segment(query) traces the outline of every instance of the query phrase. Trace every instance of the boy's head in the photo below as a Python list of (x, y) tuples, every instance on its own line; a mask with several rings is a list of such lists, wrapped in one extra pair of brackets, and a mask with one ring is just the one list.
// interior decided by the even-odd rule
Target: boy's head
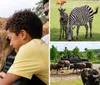
[(14, 13), (8, 20), (6, 24), (6, 27), (5, 27), (8, 33), (8, 37), (11, 41), (10, 43), (13, 47), (13, 49), (14, 47), (16, 51), (18, 51), (21, 45), (22, 46), (24, 44), (25, 44), (31, 40), (32, 39), (41, 39), (42, 35), (42, 23), (38, 16), (33, 12), (31, 10), (27, 9), (23, 10), (22, 12), (22, 10)]

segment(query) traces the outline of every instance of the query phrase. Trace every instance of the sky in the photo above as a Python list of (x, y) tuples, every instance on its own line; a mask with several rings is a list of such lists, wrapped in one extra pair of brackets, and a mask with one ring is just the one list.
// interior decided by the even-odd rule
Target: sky
[(10, 16), (16, 11), (27, 8), (32, 8), (36, 6), (36, 3), (40, 1), (41, 0), (0, 0), (0, 17), (8, 18)]
[(51, 48), (53, 44), (56, 48), (57, 46), (57, 48), (59, 51), (63, 51), (65, 48), (66, 46), (68, 49), (69, 50), (73, 50), (76, 46), (81, 50), (79, 51), (84, 51), (85, 48), (92, 49), (100, 49), (100, 43), (98, 42), (51, 42), (50, 44), (50, 48)]

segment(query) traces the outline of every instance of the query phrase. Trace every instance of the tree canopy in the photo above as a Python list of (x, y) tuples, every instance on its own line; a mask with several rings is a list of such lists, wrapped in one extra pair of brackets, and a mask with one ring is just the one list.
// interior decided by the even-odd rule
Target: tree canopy
[(36, 3), (36, 8), (33, 8), (33, 12), (34, 10), (35, 12), (40, 18), (44, 25), (45, 22), (46, 24), (46, 20), (43, 10), (43, 0), (40, 0), (40, 1)]

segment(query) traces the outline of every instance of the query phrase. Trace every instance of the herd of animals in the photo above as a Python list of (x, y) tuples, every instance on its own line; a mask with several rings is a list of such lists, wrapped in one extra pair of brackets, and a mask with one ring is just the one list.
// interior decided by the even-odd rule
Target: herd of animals
[(85, 39), (88, 37), (88, 24), (89, 22), (90, 32), (90, 38), (92, 38), (92, 24), (94, 15), (98, 13), (99, 6), (98, 8), (97, 6), (95, 13), (93, 10), (90, 6), (86, 5), (83, 6), (74, 8), (71, 12), (69, 16), (68, 15), (65, 11), (67, 9), (60, 8), (62, 7), (58, 8), (60, 15), (60, 21), (59, 19), (60, 25), (60, 34), (59, 39), (64, 38), (65, 37), (68, 41), (72, 41), (73, 39), (73, 31), (75, 27), (73, 26), (76, 25), (77, 26), (76, 33), (76, 39), (78, 42), (78, 37), (80, 26), (84, 26), (86, 30)]
[(71, 62), (67, 60), (61, 60), (61, 59), (55, 64), (50, 64), (50, 70), (52, 75), (53, 75), (52, 72), (52, 70), (56, 70), (56, 74), (59, 74), (59, 71), (62, 70), (73, 70), (74, 73), (75, 69), (77, 73), (77, 70), (80, 70), (82, 82), (83, 82), (83, 85), (100, 85), (100, 68), (95, 69), (93, 68), (93, 64), (91, 62), (87, 62), (75, 63), (71, 64), (73, 63), (69, 63)]
[(73, 64), (69, 62), (71, 61), (66, 60), (60, 60), (55, 64), (50, 64), (50, 69), (52, 74), (52, 70), (56, 70), (56, 73), (60, 72), (58, 71), (63, 69), (66, 70), (72, 70), (73, 68), (73, 73), (76, 69), (76, 71), (79, 70), (81, 71), (82, 70), (86, 68), (88, 68), (92, 69), (93, 67), (92, 63), (91, 62), (87, 62), (77, 63), (73, 63)]

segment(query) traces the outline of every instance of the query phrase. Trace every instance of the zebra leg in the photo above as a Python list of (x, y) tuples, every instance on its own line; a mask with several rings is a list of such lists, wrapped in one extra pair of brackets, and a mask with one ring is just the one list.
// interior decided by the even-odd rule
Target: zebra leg
[(92, 38), (92, 21), (89, 21), (90, 29), (90, 38)]
[(81, 26), (77, 26), (76, 35), (77, 33), (76, 40), (77, 42), (78, 40), (79, 28)]
[(62, 26), (62, 38), (64, 38), (64, 26)]
[(64, 26), (65, 38), (66, 40), (67, 38), (67, 28), (68, 27)]
[(62, 25), (60, 23), (60, 35), (59, 39), (61, 39), (62, 29)]
[(88, 25), (86, 25), (88, 24), (84, 25), (86, 29), (86, 32), (85, 39), (87, 39), (88, 33)]

